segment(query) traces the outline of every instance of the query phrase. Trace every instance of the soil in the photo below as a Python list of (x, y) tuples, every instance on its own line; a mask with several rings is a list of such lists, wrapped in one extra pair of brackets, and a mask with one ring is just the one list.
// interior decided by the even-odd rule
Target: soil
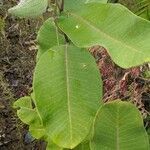
[(32, 80), (33, 71), (35, 66), (35, 58), (37, 49), (35, 45), (36, 33), (39, 28), (41, 20), (39, 19), (31, 20), (18, 19), (7, 14), (7, 9), (14, 5), (15, 5), (16, 1), (10, 0), (3, 0), (0, 5), (1, 5), (0, 10), (0, 14), (1, 18), (5, 20), (5, 27), (0, 36), (0, 150), (40, 150), (44, 149), (45, 145), (41, 141), (37, 141), (31, 138), (28, 132), (28, 127), (22, 123), (18, 118), (16, 114), (16, 110), (14, 110), (12, 106), (14, 101), (19, 98), (23, 96), (27, 95), (31, 92)]
[[(0, 35), (0, 150), (45, 150), (45, 143), (41, 141), (33, 139), (28, 132), (28, 126), (22, 123), (18, 118), (16, 114), (16, 110), (13, 109), (13, 102), (17, 99), (23, 96), (31, 94), (32, 89), (32, 78), (35, 65), (35, 60), (37, 51), (36, 44), (36, 34), (41, 24), (41, 19), (30, 20), (20, 19), (10, 16), (7, 13), (8, 8), (9, 8), (16, 3), (16, 0), (0, 0), (0, 17), (5, 20), (5, 26), (3, 30)], [(146, 129), (150, 128), (150, 119), (148, 119), (150, 114), (150, 75), (148, 74), (150, 70), (150, 65), (146, 64), (142, 66), (126, 70), (119, 67), (111, 61), (110, 57), (105, 49), (99, 46), (96, 46), (90, 49), (91, 52), (95, 58), (98, 66), (102, 75), (103, 82), (104, 86), (104, 96), (103, 98), (104, 102), (110, 101), (114, 99), (131, 100), (140, 110), (144, 120)]]

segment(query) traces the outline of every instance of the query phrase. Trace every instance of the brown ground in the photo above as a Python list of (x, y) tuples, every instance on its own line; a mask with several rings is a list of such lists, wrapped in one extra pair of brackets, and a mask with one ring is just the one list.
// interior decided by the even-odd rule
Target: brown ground
[[(36, 49), (35, 44), (36, 33), (38, 30), (41, 20), (37, 19), (33, 21), (31, 20), (17, 19), (14, 17), (7, 16), (7, 9), (14, 5), (15, 0), (2, 0), (2, 4), (0, 0), (0, 16), (5, 19), (5, 27), (3, 31), (0, 36), (0, 150), (44, 150), (45, 145), (42, 141), (37, 142), (36, 140), (31, 139), (27, 132), (28, 127), (22, 123), (16, 116), (16, 111), (12, 107), (13, 102), (18, 98), (27, 95), (31, 92), (33, 70), (35, 66)], [(138, 107), (142, 114), (145, 121), (145, 126), (146, 128), (150, 127), (148, 116), (150, 112), (150, 80), (150, 76), (148, 73), (148, 69), (150, 72), (150, 66), (147, 64), (138, 68), (135, 68), (127, 70), (122, 69), (116, 66), (110, 59), (107, 53), (104, 49), (101, 52), (99, 46), (91, 49), (92, 54), (95, 56), (98, 65), (102, 74), (104, 85), (104, 101), (106, 102), (115, 99), (120, 98), (125, 100), (132, 99), (133, 103)]]
[(37, 20), (34, 21), (30, 20), (17, 19), (14, 17), (7, 16), (7, 9), (14, 5), (13, 0), (3, 0), (1, 4), (0, 11), (0, 16), (5, 19), (5, 28), (0, 37), (0, 150), (43, 150), (41, 142), (31, 141), (27, 131), (28, 127), (19, 121), (16, 115), (16, 111), (12, 107), (13, 102), (17, 99), (30, 93), (32, 84), (32, 76), (35, 63), (36, 50), (34, 42), (39, 25), (39, 21)]

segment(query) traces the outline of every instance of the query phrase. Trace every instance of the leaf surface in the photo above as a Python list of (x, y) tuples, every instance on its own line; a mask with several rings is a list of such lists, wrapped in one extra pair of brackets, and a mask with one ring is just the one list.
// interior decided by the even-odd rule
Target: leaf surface
[(63, 148), (59, 147), (53, 143), (49, 140), (48, 144), (47, 145), (46, 150), (65, 150)]
[(106, 150), (149, 150), (149, 144), (148, 137), (145, 130), (143, 123), (142, 117), (140, 113), (136, 107), (132, 104), (128, 102), (123, 102), (116, 100), (118, 101), (111, 102), (104, 105), (98, 112), (96, 116), (96, 119), (94, 127), (94, 136), (92, 141), (91, 142), (90, 147), (91, 145), (91, 150), (101, 150), (99, 149)]
[(18, 3), (19, 4), (9, 9), (9, 13), (13, 14), (14, 15), (22, 18), (29, 17), (36, 17), (42, 15), (42, 12), (43, 14), (46, 10), (48, 4), (48, 0), (20, 0), (20, 2)]
[(20, 120), (26, 124), (29, 125), (29, 130), (33, 137), (37, 139), (43, 138), (47, 139), (47, 133), (46, 133), (41, 121), (41, 120), (38, 114), (37, 109), (32, 107), (32, 100), (30, 96), (27, 96), (23, 97), (19, 99), (14, 103), (13, 107), (17, 109), (17, 114)]
[(32, 97), (27, 96), (23, 97), (17, 100), (14, 104), (14, 108), (18, 108), (17, 113), (18, 116), (21, 120), (22, 121), (27, 124), (32, 126), (36, 126), (36, 124), (41, 124), (41, 122), (38, 115), (36, 109), (34, 108), (33, 110), (32, 106), (32, 102), (31, 98)]
[(90, 150), (90, 148), (89, 143), (82, 143), (75, 148), (72, 150)]
[(79, 10), (75, 12), (70, 11), (63, 15), (58, 19), (58, 25), (62, 30), (71, 39), (73, 43), (79, 47), (90, 47), (94, 45), (100, 45), (105, 47), (108, 51), (111, 57), (115, 63), (124, 68), (127, 68), (139, 65), (150, 61), (150, 22), (139, 17), (135, 15), (123, 6), (119, 4), (109, 4), (95, 3), (91, 3), (85, 5)]
[(99, 101), (102, 99), (102, 84), (99, 72), (94, 59), (85, 49), (80, 49), (73, 46), (66, 46), (62, 46), (54, 47), (50, 50), (44, 53), (37, 64), (35, 71), (33, 84), (35, 95), (36, 105), (43, 122), (44, 127), (45, 126), (50, 137), (53, 142), (61, 147), (68, 148), (73, 148), (79, 144), (88, 134), (95, 114), (99, 106), (103, 102)]
[(98, 2), (103, 3), (107, 3), (108, 0), (86, 0), (85, 4), (86, 3)]
[(67, 10), (73, 10), (71, 11), (78, 10), (76, 11), (80, 10), (81, 7), (82, 9), (82, 5), (83, 6), (87, 3), (98, 2), (103, 3), (107, 3), (107, 0), (63, 0), (65, 1), (64, 5), (64, 9)]

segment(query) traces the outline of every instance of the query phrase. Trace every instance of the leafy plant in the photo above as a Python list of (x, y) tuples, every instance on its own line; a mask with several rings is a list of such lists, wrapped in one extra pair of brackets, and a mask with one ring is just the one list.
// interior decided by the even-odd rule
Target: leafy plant
[[(50, 3), (53, 10), (52, 17), (45, 21), (38, 33), (37, 39), (39, 48), (38, 52), (37, 63), (34, 74), (33, 85), (33, 93), (28, 97), (21, 98), (14, 103), (14, 107), (18, 109), (17, 112), (19, 118), (25, 123), (29, 125), (29, 130), (34, 137), (38, 139), (44, 139), (47, 143), (47, 150), (61, 150), (65, 149), (84, 150), (131, 150), (149, 150), (149, 145), (148, 136), (144, 128), (142, 118), (139, 112), (135, 106), (129, 102), (123, 102), (119, 100), (104, 104), (102, 100), (103, 90), (102, 83), (99, 71), (97, 67), (94, 59), (86, 48), (96, 45), (104, 46), (108, 51), (115, 63), (124, 68), (136, 66), (150, 61), (150, 55), (149, 51), (150, 45), (150, 22), (136, 16), (123, 6), (118, 4), (107, 4), (107, 0), (57, 0)], [(47, 0), (32, 0), (22, 1), (18, 5), (10, 9), (9, 12), (20, 17), (33, 17), (41, 15), (45, 11), (48, 4)]]
[(95, 124), (94, 129), (95, 133), (93, 138), (91, 142), (91, 148), (95, 150), (104, 149), (107, 147), (112, 150), (118, 150), (116, 149), (125, 150), (134, 150), (132, 149), (139, 150), (144, 150), (149, 149), (148, 140), (147, 141), (147, 136), (142, 133), (144, 133), (144, 129), (141, 116), (137, 109), (131, 104), (126, 102), (116, 101), (117, 102), (113, 102), (105, 104), (98, 112), (95, 119)]
[(144, 19), (150, 20), (150, 1), (148, 0), (129, 0), (131, 1), (123, 0), (119, 0), (119, 2), (127, 7), (133, 12), (141, 17), (146, 18)]

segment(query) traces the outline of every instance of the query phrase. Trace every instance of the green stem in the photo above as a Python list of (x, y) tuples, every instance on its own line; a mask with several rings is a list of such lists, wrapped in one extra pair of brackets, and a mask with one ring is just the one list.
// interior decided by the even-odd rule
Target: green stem
[[(59, 8), (59, 10), (60, 15), (64, 10), (64, 0), (61, 0), (61, 3), (59, 3), (59, 0), (55, 0), (55, 3), (58, 10)], [(63, 32), (66, 43), (69, 43), (70, 41), (66, 34), (64, 33)], [(55, 20), (55, 24), (58, 29), (59, 29), (56, 22)], [(56, 13), (56, 12), (55, 11), (55, 13)]]

